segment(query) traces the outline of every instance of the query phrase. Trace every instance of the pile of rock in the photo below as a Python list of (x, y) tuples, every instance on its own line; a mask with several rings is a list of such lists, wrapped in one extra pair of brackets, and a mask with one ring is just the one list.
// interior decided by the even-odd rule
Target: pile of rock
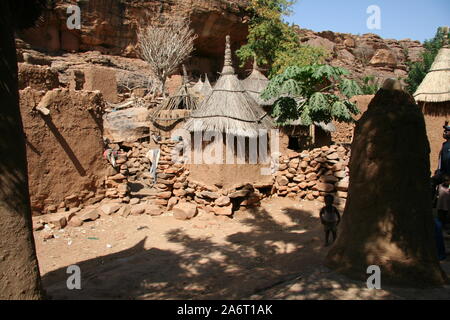
[(277, 196), (294, 198), (298, 197), (308, 200), (313, 200), (317, 199), (322, 200), (325, 194), (334, 194), (336, 197), (336, 201), (343, 201), (347, 198), (348, 182), (348, 172), (349, 150), (342, 146), (332, 145), (314, 149), (300, 153), (292, 152), (287, 155), (280, 156), (279, 170), (277, 173), (273, 191)]
[(105, 178), (105, 198), (114, 199), (120, 202), (128, 203), (130, 201), (129, 194), (128, 177), (129, 171), (127, 163), (127, 153), (119, 151), (115, 161), (116, 163), (116, 167), (110, 166), (108, 174)]

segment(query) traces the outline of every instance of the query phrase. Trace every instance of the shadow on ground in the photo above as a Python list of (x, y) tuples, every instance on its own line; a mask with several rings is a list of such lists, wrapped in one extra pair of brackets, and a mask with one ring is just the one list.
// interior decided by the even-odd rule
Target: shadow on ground
[(310, 212), (289, 207), (282, 210), (286, 218), (284, 222), (276, 221), (267, 210), (260, 208), (247, 211), (245, 216), (240, 219), (240, 223), (248, 227), (250, 231), (233, 233), (220, 242), (213, 241), (210, 237), (193, 238), (182, 229), (172, 229), (165, 234), (167, 240), (182, 246), (182, 250), (145, 249), (145, 243), (151, 240), (145, 238), (131, 248), (117, 253), (79, 262), (82, 274), (82, 290), (68, 290), (66, 286), (67, 274), (66, 267), (58, 269), (43, 276), (43, 284), (49, 295), (55, 299), (261, 299), (367, 299), (376, 298), (391, 299), (400, 298), (396, 294), (387, 292), (375, 292), (364, 288), (364, 284), (348, 280), (341, 276), (332, 273), (321, 265), (327, 251), (323, 247), (321, 225)]

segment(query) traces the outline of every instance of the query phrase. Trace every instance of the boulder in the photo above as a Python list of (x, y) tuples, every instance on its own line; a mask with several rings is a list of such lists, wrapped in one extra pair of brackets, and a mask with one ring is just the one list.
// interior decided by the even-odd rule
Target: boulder
[(285, 176), (279, 176), (277, 179), (277, 183), (281, 186), (285, 186), (289, 183), (289, 179)]
[(218, 206), (228, 206), (231, 202), (231, 201), (230, 197), (226, 196), (223, 196), (219, 197), (219, 198), (215, 200), (215, 204)]
[(121, 205), (117, 203), (109, 203), (102, 205), (99, 210), (100, 210), (100, 213), (102, 213), (106, 215), (110, 215), (118, 211), (121, 207)]
[(146, 206), (145, 213), (148, 215), (154, 216), (158, 216), (162, 214), (165, 211), (162, 208), (157, 205), (151, 204)]
[(197, 211), (197, 205), (192, 203), (182, 202), (174, 206), (172, 210), (175, 218), (179, 220), (185, 220), (193, 218), (196, 215)]
[(228, 216), (232, 215), (232, 204), (227, 205), (229, 206), (218, 207), (214, 207), (213, 210), (216, 215), (223, 215)]

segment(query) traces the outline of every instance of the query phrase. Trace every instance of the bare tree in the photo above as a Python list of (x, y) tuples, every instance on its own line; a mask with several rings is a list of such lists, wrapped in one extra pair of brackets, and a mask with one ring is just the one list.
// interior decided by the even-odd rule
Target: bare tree
[(137, 31), (138, 45), (139, 51), (142, 58), (149, 63), (150, 68), (160, 82), (160, 91), (164, 95), (165, 83), (167, 79), (192, 52), (194, 48), (194, 41), (197, 37), (189, 26), (189, 21), (184, 19), (179, 19), (171, 17), (159, 26), (154, 26), (150, 25), (144, 26), (139, 26)]

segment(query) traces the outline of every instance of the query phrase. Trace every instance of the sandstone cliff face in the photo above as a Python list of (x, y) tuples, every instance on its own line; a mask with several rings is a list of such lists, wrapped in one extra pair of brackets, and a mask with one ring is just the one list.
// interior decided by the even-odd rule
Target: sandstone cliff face
[[(196, 80), (200, 74), (208, 73), (209, 79), (215, 80), (223, 62), (224, 40), (227, 34), (231, 34), (233, 50), (245, 43), (248, 32), (247, 20), (244, 9), (246, 1), (232, 0), (104, 0), (81, 0), (77, 2), (81, 9), (81, 30), (68, 30), (66, 24), (68, 15), (66, 11), (69, 5), (77, 1), (56, 0), (54, 9), (45, 13), (44, 22), (37, 28), (27, 30), (19, 34), (24, 41), (34, 47), (43, 49), (52, 53), (52, 67), (59, 66), (61, 83), (64, 83), (68, 73), (63, 70), (69, 65), (77, 66), (79, 60), (84, 60), (82, 64), (103, 64), (118, 69), (117, 74), (122, 75), (124, 71), (148, 76), (148, 70), (143, 62), (137, 58), (136, 45), (136, 27), (139, 21), (146, 20), (155, 24), (171, 15), (188, 17), (194, 30), (198, 35), (192, 57), (187, 62), (188, 73)], [(423, 48), (420, 42), (407, 39), (403, 40), (383, 39), (375, 34), (353, 35), (329, 31), (317, 32), (305, 29), (298, 29), (303, 44), (325, 48), (330, 54), (329, 63), (346, 68), (350, 71), (353, 78), (360, 78), (367, 75), (373, 75), (381, 82), (388, 77), (403, 78), (407, 76), (407, 61), (418, 61)], [(96, 51), (94, 60), (78, 53)], [(115, 65), (115, 57), (130, 58), (122, 61), (120, 68)], [(237, 68), (241, 77), (246, 76), (246, 70)]]
[[(245, 17), (244, 11), (242, 6), (246, 1), (228, 0), (168, 0), (164, 1), (150, 0), (101, 0), (77, 1), (81, 11), (81, 30), (69, 30), (66, 25), (68, 17), (67, 8), (71, 5), (71, 1), (56, 0), (54, 9), (45, 13), (43, 22), (39, 27), (22, 32), (20, 36), (27, 42), (34, 46), (53, 51), (67, 51), (71, 52), (84, 51), (98, 51), (104, 54), (120, 55), (128, 57), (136, 57), (135, 45), (136, 41), (136, 28), (139, 21), (147, 21), (155, 24), (168, 16), (175, 15), (189, 18), (193, 29), (198, 36), (195, 45), (194, 57), (213, 58), (217, 59), (223, 55), (225, 35), (232, 33), (232, 45), (237, 48), (244, 43), (247, 35), (247, 26), (243, 21)], [(220, 61), (208, 61), (214, 63), (220, 64)]]
[(329, 62), (333, 65), (343, 67), (351, 71), (353, 78), (360, 78), (364, 76), (371, 75), (375, 76), (380, 82), (389, 77), (399, 78), (403, 78), (407, 76), (407, 62), (419, 61), (423, 48), (420, 42), (407, 39), (402, 40), (384, 39), (375, 34), (368, 33), (360, 36), (351, 34), (337, 33), (330, 31), (316, 32), (305, 29), (299, 29), (302, 43), (326, 49), (330, 54)]

